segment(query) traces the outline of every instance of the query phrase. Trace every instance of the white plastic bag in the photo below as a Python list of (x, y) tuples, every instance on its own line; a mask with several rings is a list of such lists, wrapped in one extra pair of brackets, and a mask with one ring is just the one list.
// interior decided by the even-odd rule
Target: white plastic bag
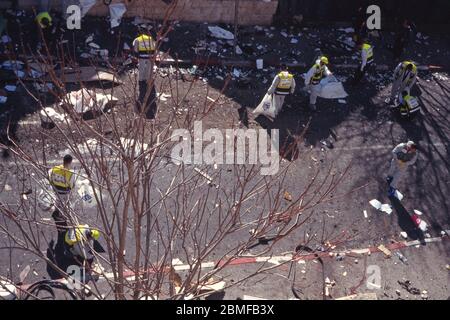
[(54, 192), (53, 188), (50, 184), (47, 179), (42, 179), (39, 184), (42, 186), (38, 191), (38, 206), (44, 211), (50, 211), (53, 207), (56, 200), (56, 196)]
[(268, 117), (272, 119), (276, 117), (276, 107), (273, 100), (273, 96), (269, 94), (266, 93), (266, 94), (259, 105), (258, 105), (252, 113), (256, 116), (261, 115), (261, 114)]

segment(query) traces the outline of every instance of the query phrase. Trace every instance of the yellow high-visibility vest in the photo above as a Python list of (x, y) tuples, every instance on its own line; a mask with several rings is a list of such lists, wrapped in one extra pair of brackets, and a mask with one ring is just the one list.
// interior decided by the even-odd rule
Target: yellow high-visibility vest
[(142, 34), (135, 39), (136, 42), (137, 40), (138, 48), (138, 53), (141, 55), (149, 55), (149, 54), (154, 52), (155, 50), (155, 44), (152, 37), (144, 34)]
[(83, 240), (87, 240), (87, 235), (85, 234), (89, 231), (90, 231), (93, 238), (93, 239), (98, 240), (100, 236), (99, 230), (91, 228), (86, 224), (84, 225), (79, 225), (74, 228), (67, 231), (64, 239), (67, 244), (71, 246)]
[(293, 75), (290, 73), (286, 71), (283, 71), (278, 74), (279, 80), (279, 82), (276, 89), (276, 93), (281, 94), (288, 94), (292, 86), (293, 80)]
[(45, 18), (49, 20), (49, 24), (52, 25), (52, 19), (49, 13), (47, 12), (41, 12), (36, 16), (36, 20), (37, 22), (41, 27), (42, 28), (46, 28), (46, 26), (42, 24), (42, 20)]
[(65, 168), (64, 167), (63, 165), (59, 165), (52, 168), (50, 175), (50, 183), (55, 187), (58, 189), (61, 189), (69, 192), (72, 187), (71, 183), (70, 182), (73, 175), (73, 172)]
[(367, 63), (372, 62), (373, 58), (373, 50), (372, 46), (366, 43), (364, 43), (361, 50), (366, 51), (367, 55)]
[(316, 69), (316, 70), (311, 79), (311, 84), (318, 84), (322, 80), (324, 71), (324, 67), (319, 64), (314, 64), (313, 68), (314, 66)]

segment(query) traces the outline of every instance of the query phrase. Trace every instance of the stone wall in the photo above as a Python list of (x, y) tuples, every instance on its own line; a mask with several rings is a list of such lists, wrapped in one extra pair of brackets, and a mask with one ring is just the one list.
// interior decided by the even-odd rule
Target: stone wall
[[(178, 0), (178, 3), (171, 15), (171, 20), (220, 23), (234, 23), (235, 9), (235, 0)], [(239, 0), (239, 24), (244, 25), (270, 25), (277, 8), (278, 0)], [(127, 5), (127, 11), (124, 17), (132, 17), (137, 16), (152, 19), (164, 19), (169, 5), (161, 0), (113, 0), (112, 3), (123, 2)], [(109, 15), (109, 11), (108, 7), (104, 5), (102, 0), (98, 0), (96, 5), (87, 14), (101, 16)], [(22, 8), (28, 8), (39, 5), (39, 0), (19, 0), (19, 6)], [(48, 0), (55, 8), (60, 10), (61, 5), (61, 1)]]

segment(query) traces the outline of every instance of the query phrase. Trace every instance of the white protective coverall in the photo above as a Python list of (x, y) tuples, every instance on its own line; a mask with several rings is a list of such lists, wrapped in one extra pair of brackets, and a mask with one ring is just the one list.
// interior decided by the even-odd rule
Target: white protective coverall
[(411, 89), (415, 83), (417, 79), (417, 72), (410, 71), (403, 67), (403, 62), (400, 62), (394, 71), (394, 80), (391, 91), (391, 96), (390, 98), (392, 102), (399, 94), (406, 90), (409, 94)]
[(397, 189), (399, 181), (402, 179), (408, 167), (412, 165), (416, 162), (418, 155), (418, 151), (408, 153), (406, 148), (408, 143), (401, 143), (395, 147), (392, 151), (393, 155), (393, 159), (391, 161), (390, 167), (389, 171), (388, 176), (392, 177), (392, 182), (391, 180), (390, 186)]
[[(308, 71), (305, 76), (305, 87), (310, 90), (310, 96), (309, 101), (310, 105), (315, 105), (316, 101), (321, 89), (320, 81), (316, 84), (312, 84), (311, 82), (312, 78), (317, 71), (318, 73), (318, 65), (320, 65), (320, 60), (317, 60), (315, 64)], [(331, 75), (331, 73), (326, 65), (322, 65), (323, 71), (323, 77), (327, 77), (327, 76)]]
[[(277, 94), (276, 91), (280, 81), (280, 78), (278, 74), (277, 74), (274, 79), (270, 87), (267, 92), (269, 94), (273, 95), (273, 103), (275, 107), (275, 114), (278, 114), (281, 110), (284, 103), (285, 97), (287, 95)], [(290, 90), (290, 94), (293, 94), (295, 90), (296, 83), (294, 78), (292, 78), (292, 80)]]

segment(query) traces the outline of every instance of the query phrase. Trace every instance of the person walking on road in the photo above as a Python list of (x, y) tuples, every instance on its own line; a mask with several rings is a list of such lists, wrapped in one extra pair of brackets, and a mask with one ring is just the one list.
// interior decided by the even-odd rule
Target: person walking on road
[(275, 106), (275, 114), (278, 114), (281, 110), (284, 103), (285, 97), (290, 94), (293, 94), (295, 90), (296, 84), (293, 74), (290, 73), (286, 65), (282, 63), (280, 71), (275, 77), (270, 87), (266, 93), (273, 96), (273, 102)]
[(386, 99), (386, 103), (391, 103), (392, 101), (395, 105), (395, 101), (400, 93), (404, 91), (407, 91), (409, 95), (411, 89), (416, 82), (417, 78), (417, 66), (411, 61), (404, 61), (399, 63), (394, 71), (394, 81), (392, 86), (390, 98)]
[(360, 83), (360, 82), (364, 76), (366, 74), (373, 64), (373, 47), (367, 42), (369, 41), (362, 41), (358, 46), (358, 47), (361, 51), (361, 63), (360, 67), (356, 70), (353, 81), (353, 85)]
[(409, 142), (399, 144), (392, 150), (393, 158), (391, 161), (389, 172), (386, 180), (389, 184), (389, 190), (388, 192), (389, 196), (394, 196), (396, 190), (400, 181), (403, 177), (408, 167), (412, 166), (416, 161), (418, 157), (418, 153), (416, 144), (412, 141), (407, 141)]
[(310, 109), (314, 111), (316, 110), (316, 101), (319, 94), (321, 86), (320, 83), (323, 78), (332, 75), (327, 66), (329, 62), (328, 58), (325, 56), (320, 56), (306, 74), (305, 79), (305, 87), (310, 91), (309, 104)]

